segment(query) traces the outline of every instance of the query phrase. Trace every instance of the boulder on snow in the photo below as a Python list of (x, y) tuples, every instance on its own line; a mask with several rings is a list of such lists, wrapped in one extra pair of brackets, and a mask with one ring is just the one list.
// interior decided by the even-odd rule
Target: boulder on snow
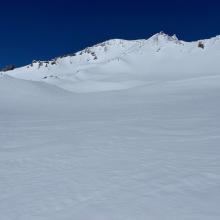
[(17, 67), (16, 66), (12, 64), (5, 66), (4, 68), (0, 69), (0, 71), (4, 72), (8, 71), (13, 70)]

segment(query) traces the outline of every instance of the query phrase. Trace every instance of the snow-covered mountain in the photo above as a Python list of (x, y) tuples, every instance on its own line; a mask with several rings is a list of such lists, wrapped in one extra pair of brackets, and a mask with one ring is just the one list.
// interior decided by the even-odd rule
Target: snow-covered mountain
[(17, 78), (38, 81), (42, 81), (47, 83), (54, 84), (64, 89), (76, 92), (84, 92), (108, 90), (115, 90), (128, 88), (147, 83), (152, 83), (164, 80), (184, 79), (190, 77), (204, 75), (208, 70), (212, 74), (218, 74), (220, 67), (219, 57), (220, 53), (220, 36), (205, 40), (201, 40), (194, 42), (187, 42), (179, 40), (176, 36), (170, 36), (161, 32), (146, 40), (136, 40), (132, 41), (116, 39), (107, 41), (85, 49), (79, 52), (65, 56), (56, 58), (50, 61), (34, 61), (29, 65), (6, 73), (9, 75)]
[(179, 41), (176, 36), (169, 36), (163, 33), (159, 33), (146, 40), (127, 41), (123, 40), (111, 40), (89, 48), (75, 54), (57, 58), (47, 62), (34, 62), (30, 65), (10, 71), (0, 73), (0, 220), (220, 220), (220, 214), (220, 93), (220, 37), (193, 42)]

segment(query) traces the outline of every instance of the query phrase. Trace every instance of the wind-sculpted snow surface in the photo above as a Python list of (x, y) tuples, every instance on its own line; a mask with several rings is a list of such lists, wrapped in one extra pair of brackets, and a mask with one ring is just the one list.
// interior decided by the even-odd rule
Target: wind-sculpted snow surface
[(220, 103), (220, 77), (218, 60), (220, 52), (218, 38), (204, 41), (205, 49), (198, 47), (197, 42), (186, 43), (163, 34), (159, 34), (145, 41), (132, 41), (116, 59), (109, 55), (106, 59), (97, 52), (97, 59), (83, 63), (78, 66), (69, 64), (67, 60), (75, 61), (73, 57), (57, 58), (56, 64), (46, 67), (24, 67), (0, 76), (0, 219), (7, 220), (163, 220), (219, 220), (220, 216), (219, 206), (220, 202)]

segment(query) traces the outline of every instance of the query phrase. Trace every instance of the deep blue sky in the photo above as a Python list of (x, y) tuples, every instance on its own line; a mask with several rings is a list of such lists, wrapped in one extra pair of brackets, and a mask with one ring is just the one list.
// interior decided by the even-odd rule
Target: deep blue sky
[(11, 63), (20, 66), (30, 63), (33, 59), (44, 60), (68, 53), (74, 52), (99, 42), (113, 38), (135, 39), (142, 38), (147, 38), (153, 34), (162, 30), (170, 34), (176, 33), (179, 38), (186, 40), (194, 40), (204, 38), (208, 38), (220, 34), (220, 1), (216, 0), (144, 0), (117, 0), (106, 1), (90, 0), (43, 0), (0, 0), (0, 67)]

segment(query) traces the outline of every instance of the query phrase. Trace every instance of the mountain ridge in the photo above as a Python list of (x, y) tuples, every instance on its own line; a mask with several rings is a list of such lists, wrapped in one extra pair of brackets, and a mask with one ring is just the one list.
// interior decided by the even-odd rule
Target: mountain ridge
[(219, 73), (220, 65), (218, 59), (220, 52), (220, 35), (209, 39), (190, 42), (186, 42), (178, 39), (175, 35), (170, 35), (160, 32), (147, 39), (137, 40), (129, 40), (113, 39), (87, 48), (74, 54), (58, 57), (49, 61), (34, 61), (29, 65), (9, 71), (5, 73), (13, 77), (28, 80), (37, 81), (41, 81), (75, 92), (79, 92), (102, 91), (129, 88), (151, 82), (158, 83), (162, 81), (181, 79), (206, 75), (208, 73), (215, 75)]
[(220, 44), (220, 35), (206, 39), (202, 39), (194, 41), (189, 41), (179, 40), (176, 34), (172, 35), (166, 34), (166, 33), (162, 31), (158, 33), (157, 33), (150, 37), (146, 39), (126, 40), (117, 38), (108, 40), (85, 48), (74, 53), (65, 54), (54, 58), (49, 60), (33, 60), (32, 63), (18, 68), (27, 67), (27, 68), (32, 67), (36, 62), (39, 66), (39, 68), (43, 66), (54, 65), (55, 65), (57, 60), (68, 57), (74, 57), (80, 55), (86, 54), (90, 54), (94, 60), (97, 60), (97, 56), (93, 50), (98, 47), (103, 47), (105, 51), (107, 46), (120, 45), (123, 47), (124, 44), (128, 44), (135, 43), (140, 46), (144, 43), (148, 41), (154, 42), (154, 43), (158, 44), (162, 41), (169, 42), (175, 42), (175, 43), (180, 45), (189, 44), (194, 44), (198, 46), (199, 46), (199, 43), (203, 43), (205, 48), (206, 43), (212, 42), (219, 41)]

